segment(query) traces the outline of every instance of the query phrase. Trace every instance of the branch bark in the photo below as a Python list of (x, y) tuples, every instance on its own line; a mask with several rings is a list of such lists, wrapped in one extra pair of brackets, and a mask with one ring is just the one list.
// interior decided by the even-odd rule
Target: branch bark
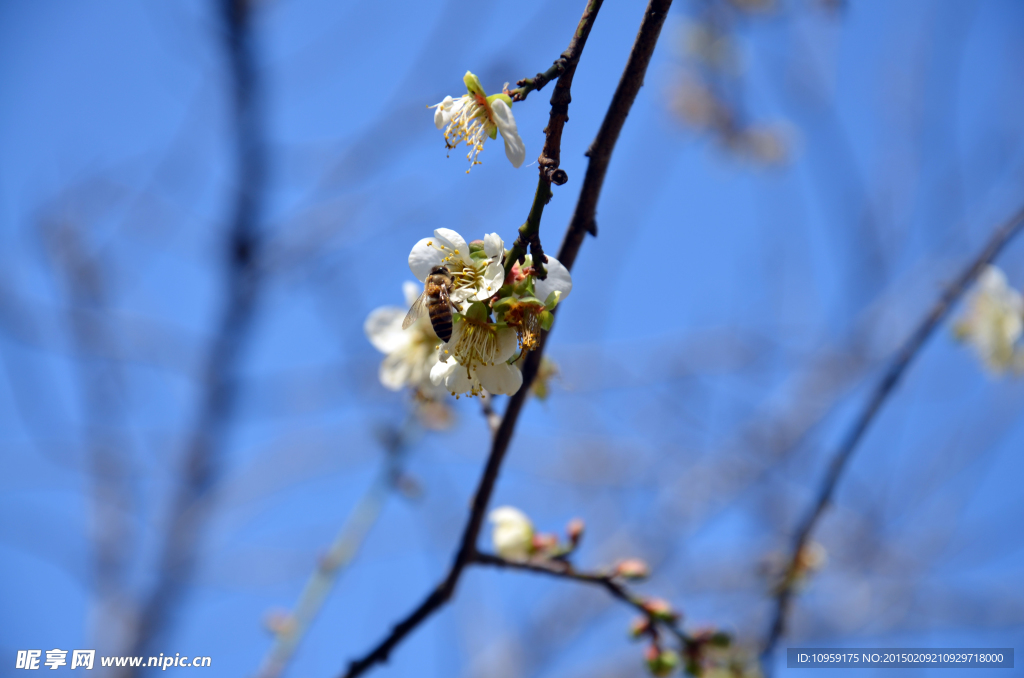
[[(981, 273), (999, 254), (1012, 238), (1024, 228), (1024, 208), (1020, 208), (1007, 222), (996, 229), (983, 249), (950, 286), (946, 289), (895, 356), (873, 391), (867, 403), (843, 439), (830, 464), (815, 501), (798, 527), (787, 563), (787, 573), (794, 572), (801, 552), (807, 544), (812, 532), (831, 501), (842, 474), (864, 435), (903, 376), (927, 341), (948, 315), (954, 305)], [(762, 663), (770, 658), (775, 646), (785, 631), (786, 618), (791, 605), (793, 592), (791, 586), (783, 586), (775, 598), (775, 612), (762, 655)]]
[[(491, 448), (454, 561), (447, 575), (411, 613), (397, 623), (383, 641), (363, 657), (352, 662), (343, 676), (349, 678), (359, 676), (378, 663), (386, 663), (392, 650), (413, 630), (449, 601), (465, 568), (472, 563), (477, 552), (476, 544), (490, 498), (522, 408), (538, 370), (548, 334), (543, 332), (537, 349), (529, 353), (523, 365), (523, 384), (517, 393), (510, 397), (505, 413), (494, 437)], [(622, 127), (640, 88), (672, 0), (651, 0), (647, 7), (624, 71), (596, 139), (591, 146), (588, 168), (574, 216), (569, 226), (559, 254), (559, 259), (566, 267), (571, 269), (594, 213), (610, 158)], [(589, 219), (577, 218), (576, 214), (590, 215)]]
[[(506, 276), (516, 262), (522, 263), (529, 246), (538, 279), (546, 279), (546, 272), (543, 265), (547, 262), (539, 236), (540, 223), (544, 207), (552, 197), (551, 184), (564, 185), (568, 179), (566, 173), (559, 168), (562, 131), (568, 119), (568, 108), (571, 101), (571, 87), (576, 68), (603, 0), (589, 0), (569, 46), (548, 72), (558, 71), (559, 75), (550, 103), (549, 121), (544, 131), (545, 142), (538, 160), (539, 170), (538, 185), (527, 221), (519, 228), (519, 233), (505, 261)], [(533, 89), (540, 89), (548, 80), (545, 74), (538, 74), (537, 79), (520, 81), (521, 86), (528, 82), (533, 83)], [(524, 99), (529, 90), (522, 87), (517, 92), (518, 101)]]

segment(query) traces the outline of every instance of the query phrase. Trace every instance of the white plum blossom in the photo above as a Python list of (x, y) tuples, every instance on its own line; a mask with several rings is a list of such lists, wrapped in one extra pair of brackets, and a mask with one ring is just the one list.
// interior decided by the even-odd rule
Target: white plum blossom
[(488, 519), (494, 526), (492, 533), (492, 540), (494, 548), (498, 555), (506, 559), (515, 560), (526, 560), (533, 551), (533, 543), (534, 527), (529, 518), (520, 510), (510, 506), (504, 506), (492, 510), (489, 514)]
[(450, 294), (452, 301), (459, 305), (467, 301), (484, 301), (495, 295), (502, 285), (505, 277), (503, 265), (504, 245), (502, 240), (495, 232), (484, 236), (482, 248), (475, 245), (473, 249), (457, 231), (440, 227), (434, 231), (434, 237), (422, 239), (414, 245), (408, 259), (411, 272), (423, 282), (435, 266), (446, 265), (453, 279), (453, 289)]
[(971, 344), (988, 370), (994, 374), (1000, 374), (1013, 367), (1021, 368), (1022, 356), (1017, 344), (1024, 330), (1024, 302), (1020, 293), (1008, 285), (1005, 274), (998, 268), (990, 265), (979, 276), (976, 291), (969, 303), (967, 314), (954, 328), (957, 337)]
[(411, 282), (405, 282), (403, 288), (406, 304), (405, 308), (393, 307), (381, 307), (371, 312), (364, 324), (364, 330), (372, 345), (386, 355), (380, 366), (379, 377), (382, 384), (390, 390), (398, 391), (405, 387), (411, 387), (427, 398), (437, 391), (430, 379), (430, 371), (437, 361), (437, 350), (438, 340), (425, 313), (407, 330), (402, 329), (403, 321), (410, 307), (422, 291), (422, 286)]
[(456, 321), (450, 341), (442, 344), (438, 353), (438, 361), (430, 371), (431, 382), (455, 396), (467, 392), (470, 396), (483, 395), (485, 391), (494, 394), (512, 395), (518, 391), (523, 381), (520, 369), (506, 362), (515, 354), (518, 344), (516, 332), (513, 328), (474, 319), (465, 316)]
[(486, 95), (477, 77), (468, 70), (463, 78), (468, 93), (457, 99), (448, 96), (441, 102), (434, 105), (434, 121), (437, 129), (443, 129), (447, 149), (453, 149), (461, 142), (465, 142), (469, 150), (467, 157), (471, 165), (480, 164), (476, 157), (482, 150), (486, 138), (495, 139), (499, 131), (504, 141), (506, 155), (514, 167), (519, 168), (525, 159), (525, 146), (518, 133), (516, 123), (511, 110), (512, 99), (505, 94)]

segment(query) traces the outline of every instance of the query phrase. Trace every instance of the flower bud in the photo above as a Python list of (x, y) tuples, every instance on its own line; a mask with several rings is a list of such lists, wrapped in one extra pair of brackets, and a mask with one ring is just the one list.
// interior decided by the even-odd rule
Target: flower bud
[(668, 602), (662, 599), (653, 598), (646, 600), (643, 604), (643, 609), (650, 614), (653, 618), (666, 622), (673, 623), (679, 620), (680, 614), (674, 611)]
[(573, 547), (577, 546), (585, 530), (585, 524), (583, 520), (579, 518), (574, 518), (567, 524), (567, 535)]
[(633, 558), (621, 561), (616, 565), (614, 575), (630, 581), (638, 581), (646, 579), (650, 573), (648, 565), (642, 560)]
[(673, 673), (679, 664), (679, 656), (674, 650), (668, 649), (663, 650), (652, 644), (647, 649), (645, 653), (645, 659), (648, 669), (655, 678), (663, 678)]
[(296, 626), (294, 616), (288, 611), (281, 609), (272, 609), (265, 614), (263, 621), (266, 628), (275, 635), (282, 636), (288, 635), (294, 631)]
[(632, 639), (638, 639), (651, 631), (650, 619), (645, 616), (634, 619), (630, 626), (629, 634)]
[(533, 551), (533, 525), (527, 516), (519, 510), (510, 506), (495, 508), (489, 515), (489, 521), (495, 526), (491, 536), (495, 550), (501, 557), (509, 559), (526, 559)]
[(532, 548), (534, 553), (543, 553), (552, 549), (557, 546), (558, 540), (556, 535), (548, 533), (542, 533), (533, 535)]

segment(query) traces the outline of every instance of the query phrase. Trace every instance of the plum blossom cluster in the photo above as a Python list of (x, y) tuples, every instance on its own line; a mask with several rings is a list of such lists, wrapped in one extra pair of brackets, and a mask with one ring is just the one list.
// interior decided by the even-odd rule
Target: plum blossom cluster
[(1024, 350), (1020, 341), (1024, 327), (1024, 301), (1020, 292), (1009, 286), (1006, 276), (999, 268), (990, 265), (979, 276), (975, 291), (968, 303), (968, 311), (954, 326), (954, 334), (959, 340), (972, 346), (986, 369), (993, 375), (1002, 375), (1012, 370), (1018, 374), (1024, 372)]
[(434, 109), (434, 120), (436, 128), (444, 131), (445, 147), (451, 151), (464, 141), (468, 149), (467, 158), (471, 166), (481, 164), (477, 158), (488, 138), (493, 139), (500, 133), (504, 142), (506, 155), (514, 167), (519, 168), (525, 160), (525, 146), (518, 133), (516, 123), (511, 110), (512, 100), (507, 94), (501, 93), (487, 96), (477, 76), (467, 70), (463, 79), (468, 92), (457, 99), (447, 95), (441, 102), (429, 107)]
[(441, 228), (415, 244), (409, 256), (409, 267), (418, 280), (425, 281), (442, 266), (450, 279), (447, 292), (452, 318), (451, 336), (437, 345), (437, 353), (428, 370), (430, 383), (453, 395), (515, 394), (522, 385), (522, 375), (516, 363), (524, 352), (538, 347), (539, 329), (550, 329), (553, 319), (551, 312), (571, 291), (572, 283), (568, 270), (553, 257), (548, 257), (546, 280), (537, 280), (528, 257), (522, 268), (517, 263), (506, 276), (504, 243), (497, 233), (487, 234), (483, 239), (469, 243), (455, 230)]

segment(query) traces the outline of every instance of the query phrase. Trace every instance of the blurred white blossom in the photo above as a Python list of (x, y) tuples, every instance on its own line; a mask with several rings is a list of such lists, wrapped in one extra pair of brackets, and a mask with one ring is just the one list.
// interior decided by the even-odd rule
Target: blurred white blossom
[(405, 282), (403, 288), (406, 304), (405, 308), (393, 307), (381, 307), (371, 312), (364, 324), (364, 330), (370, 342), (386, 356), (380, 365), (379, 376), (381, 383), (390, 390), (398, 391), (406, 387), (414, 388), (420, 395), (428, 398), (439, 393), (429, 378), (431, 369), (437, 362), (437, 350), (438, 340), (425, 314), (406, 330), (402, 330), (402, 324), (409, 308), (423, 290), (421, 286), (411, 282)]
[(971, 344), (987, 369), (994, 374), (1002, 374), (1011, 368), (1022, 369), (1022, 354), (1017, 344), (1024, 328), (1024, 302), (1020, 293), (1008, 285), (1005, 274), (996, 266), (988, 266), (979, 277), (966, 314), (954, 327), (954, 334), (961, 340)]
[(504, 558), (512, 560), (524, 560), (532, 554), (534, 529), (532, 522), (523, 512), (516, 508), (509, 506), (502, 506), (491, 511), (487, 519), (494, 525), (492, 536), (493, 545), (497, 554)]

